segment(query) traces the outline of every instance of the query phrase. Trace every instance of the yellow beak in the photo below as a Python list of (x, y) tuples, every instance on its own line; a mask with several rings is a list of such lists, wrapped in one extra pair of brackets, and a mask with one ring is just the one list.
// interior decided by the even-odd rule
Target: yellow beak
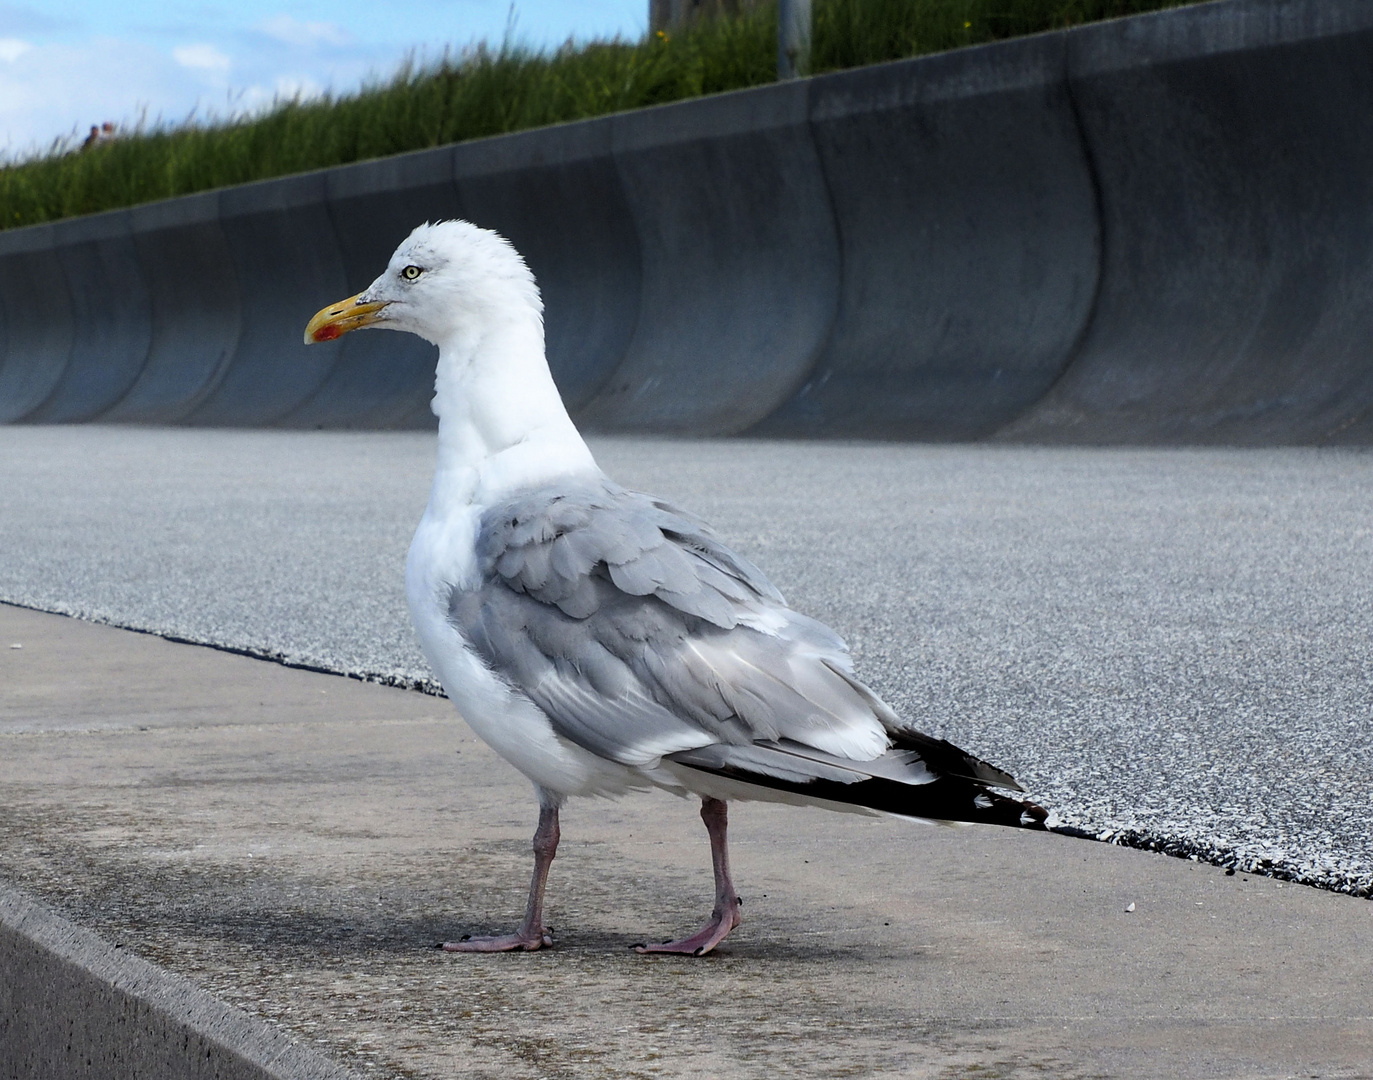
[(333, 340), (348, 332), (376, 323), (380, 311), (390, 302), (359, 302), (360, 293), (343, 301), (329, 305), (317, 312), (309, 321), (305, 330), (304, 341), (309, 344)]

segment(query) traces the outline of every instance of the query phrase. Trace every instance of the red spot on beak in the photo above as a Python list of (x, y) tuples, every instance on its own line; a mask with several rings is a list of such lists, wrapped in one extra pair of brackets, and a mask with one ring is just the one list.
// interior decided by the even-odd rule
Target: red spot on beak
[(317, 342), (329, 341), (340, 337), (342, 332), (336, 324), (326, 324), (313, 333), (313, 339)]

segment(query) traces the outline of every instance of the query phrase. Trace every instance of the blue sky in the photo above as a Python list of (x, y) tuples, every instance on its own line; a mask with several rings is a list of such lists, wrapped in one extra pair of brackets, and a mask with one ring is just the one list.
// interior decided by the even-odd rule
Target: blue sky
[[(388, 75), (408, 52), (436, 57), (447, 44), (460, 47), (482, 39), (500, 41), (511, 13), (510, 0), (337, 0), (293, 3), (253, 0), (177, 3), (146, 0), (10, 3), (0, 0), (0, 156), (20, 156), (107, 120), (125, 124), (145, 113), (151, 119), (179, 120), (194, 110), (221, 114), (269, 103), (275, 95), (352, 89), (370, 74)], [(640, 36), (646, 25), (648, 0), (515, 0), (516, 36), (535, 46), (553, 45), (572, 37)]]

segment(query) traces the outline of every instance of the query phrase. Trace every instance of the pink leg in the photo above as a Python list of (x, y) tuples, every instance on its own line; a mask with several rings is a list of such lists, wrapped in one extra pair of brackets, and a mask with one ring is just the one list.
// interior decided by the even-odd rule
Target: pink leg
[(710, 921), (697, 933), (687, 938), (651, 945), (638, 945), (635, 950), (641, 953), (669, 953), (699, 956), (710, 952), (742, 921), (741, 905), (730, 876), (727, 843), (727, 805), (725, 801), (703, 797), (701, 812), (711, 842), (712, 860), (716, 891), (715, 905)]
[(440, 943), (440, 948), (452, 952), (493, 952), (519, 950), (532, 951), (554, 945), (550, 933), (542, 924), (542, 910), (545, 886), (549, 868), (555, 856), (560, 836), (558, 806), (541, 805), (539, 820), (533, 841), (535, 861), (525, 917), (519, 929), (511, 934), (479, 937), (465, 936), (458, 941)]

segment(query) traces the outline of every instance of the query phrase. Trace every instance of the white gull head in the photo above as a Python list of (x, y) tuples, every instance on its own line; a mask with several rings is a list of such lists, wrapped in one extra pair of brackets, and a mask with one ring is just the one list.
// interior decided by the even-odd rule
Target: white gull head
[(385, 271), (357, 299), (360, 304), (380, 304), (374, 323), (376, 327), (411, 332), (437, 345), (479, 335), (495, 323), (512, 322), (542, 325), (542, 301), (534, 277), (517, 251), (503, 236), (463, 221), (452, 220), (418, 226), (393, 254)]
[(378, 328), (411, 332), (439, 346), (433, 410), (440, 419), (440, 449), (434, 496), (443, 502), (484, 503), (510, 490), (573, 473), (595, 471), (594, 461), (566, 412), (545, 359), (541, 296), (533, 275), (515, 248), (501, 235), (461, 220), (422, 224), (397, 248), (384, 272), (362, 293), (322, 309), (310, 320), (305, 336), (307, 343), (329, 341), (355, 329)]

